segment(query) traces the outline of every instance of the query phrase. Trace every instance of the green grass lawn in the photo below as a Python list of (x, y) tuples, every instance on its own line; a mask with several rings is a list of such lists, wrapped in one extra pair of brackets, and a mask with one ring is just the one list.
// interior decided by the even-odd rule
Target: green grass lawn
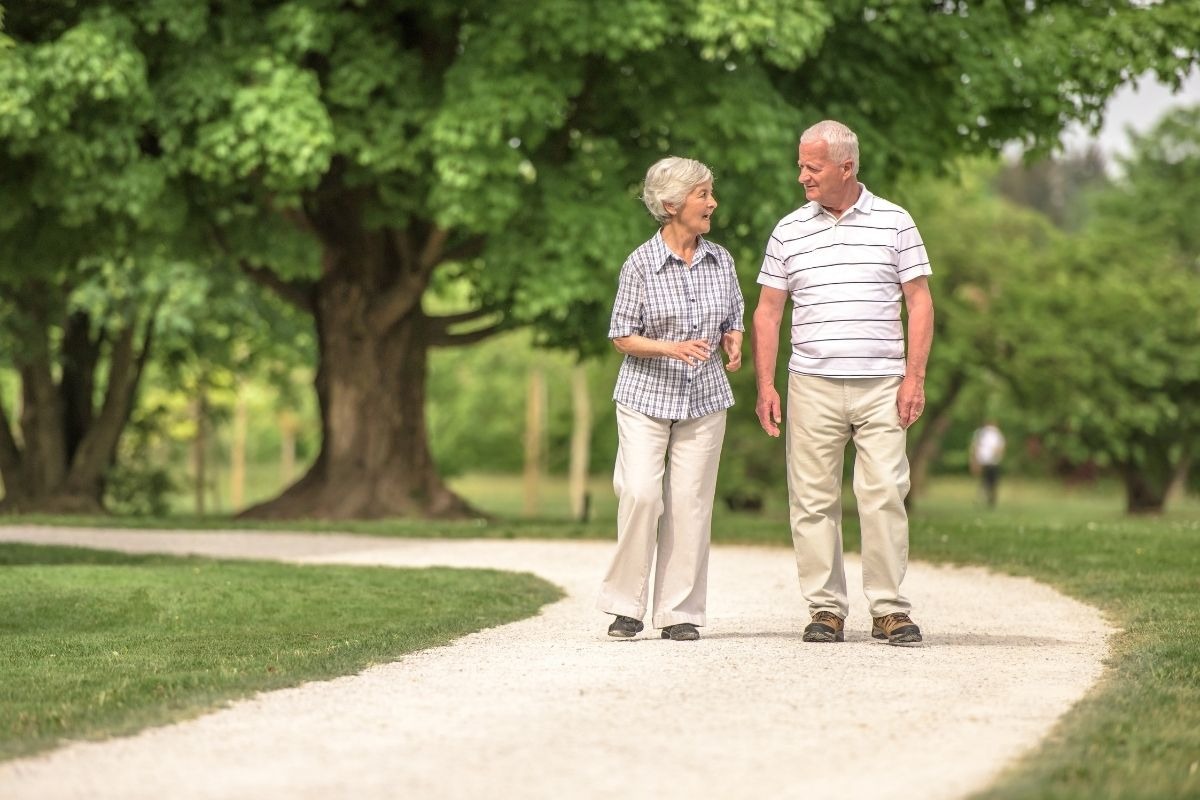
[(0, 760), (47, 749), (63, 738), (100, 738), (199, 714), (233, 698), (354, 672), (412, 651), (443, 644), (470, 632), (529, 616), (561, 594), (555, 587), (533, 576), (482, 570), (308, 566), (125, 554), (69, 548), (0, 544)]
[[(1109, 673), (1100, 686), (1067, 716), (1048, 742), (981, 797), (998, 800), (1002, 798), (1200, 798), (1200, 518), (1151, 519), (1087, 518), (1070, 509), (1029, 518), (1008, 514), (967, 516), (958, 511), (930, 509), (913, 523), (911, 548), (915, 557), (942, 562), (984, 564), (1000, 571), (1037, 578), (1103, 610), (1121, 632), (1115, 636)], [(1021, 615), (1021, 608), (996, 609), (996, 614)]]
[[(984, 797), (993, 800), (1013, 798), (1200, 798), (1200, 500), (1185, 497), (1161, 517), (1127, 518), (1118, 486), (1108, 485), (1071, 489), (1025, 481), (1005, 481), (998, 510), (983, 509), (976, 500), (974, 483), (964, 478), (936, 481), (912, 514), (912, 558), (937, 562), (985, 565), (1002, 572), (1035, 577), (1103, 610), (1111, 622), (1123, 630), (1115, 638), (1108, 676), (1056, 729), (1048, 742), (1006, 774)], [(497, 519), (484, 523), (422, 523), (389, 521), (349, 524), (245, 525), (224, 519), (185, 520), (186, 526), (337, 530), (396, 536), (611, 538), (614, 534), (611, 498), (596, 502), (598, 518), (586, 524), (566, 521), (565, 483), (548, 482), (544, 489), (546, 515), (534, 520)], [(785, 510), (774, 504), (761, 516), (736, 515), (718, 508), (714, 518), (714, 541), (790, 546)], [(493, 514), (509, 513), (520, 504), (520, 477), (474, 476), (455, 482), (475, 505)], [(847, 547), (858, 548), (857, 524), (852, 515), (845, 520)], [(141, 527), (184, 527), (179, 519), (134, 521)], [(606, 477), (594, 480), (593, 497), (612, 493)], [(1022, 608), (996, 609), (996, 615), (1020, 616)], [(128, 520), (96, 519), (92, 524), (134, 524)], [(66, 522), (44, 518), (24, 521)]]

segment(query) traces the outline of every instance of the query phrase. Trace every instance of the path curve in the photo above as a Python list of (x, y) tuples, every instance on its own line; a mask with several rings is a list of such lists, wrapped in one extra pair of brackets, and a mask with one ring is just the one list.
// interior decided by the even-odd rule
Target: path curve
[[(334, 564), (485, 567), (533, 572), (563, 587), (568, 595), (533, 618), (486, 630), (348, 677), (258, 695), (199, 718), (104, 742), (70, 744), (41, 756), (0, 764), (0, 796), (8, 800), (72, 798), (517, 798), (960, 798), (989, 785), (1006, 765), (1039, 743), (1055, 723), (1099, 679), (1111, 629), (1097, 611), (1032, 580), (997, 575), (981, 569), (911, 564), (905, 586), (927, 638), (923, 648), (894, 648), (872, 641), (861, 595), (854, 597), (844, 645), (806, 645), (799, 639), (806, 617), (789, 551), (777, 548), (716, 546), (711, 555), (708, 624), (699, 643), (663, 642), (654, 630), (627, 642), (604, 636), (608, 618), (593, 609), (594, 595), (612, 546), (600, 542), (400, 539), (279, 533), (114, 531), (14, 527), (0, 529), (0, 541), (79, 545), (118, 550)], [(846, 559), (852, 587), (860, 584), (858, 560)]]

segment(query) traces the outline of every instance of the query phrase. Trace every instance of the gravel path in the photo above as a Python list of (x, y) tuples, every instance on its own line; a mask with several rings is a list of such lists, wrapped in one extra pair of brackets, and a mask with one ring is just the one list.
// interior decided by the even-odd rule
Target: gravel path
[[(927, 637), (924, 648), (893, 648), (871, 640), (862, 595), (854, 596), (844, 645), (806, 645), (799, 638), (807, 619), (788, 550), (750, 547), (714, 547), (710, 566), (709, 623), (696, 643), (662, 641), (653, 630), (626, 642), (603, 635), (609, 619), (591, 605), (611, 547), (598, 542), (392, 539), (328, 535), (106, 531), (0, 527), (0, 541), (75, 544), (138, 552), (184, 553), (335, 564), (483, 566), (536, 573), (564, 588), (569, 595), (534, 618), (498, 627), (351, 676), (256, 696), (194, 720), (104, 742), (71, 744), (39, 757), (0, 764), (0, 796), (8, 800), (70, 798), (613, 798), (960, 798), (989, 785), (1004, 767), (1036, 745), (1101, 674), (1110, 629), (1097, 611), (1028, 579), (999, 576), (977, 568), (947, 568), (913, 562), (905, 585)], [(848, 559), (851, 586), (860, 586), (858, 559)]]

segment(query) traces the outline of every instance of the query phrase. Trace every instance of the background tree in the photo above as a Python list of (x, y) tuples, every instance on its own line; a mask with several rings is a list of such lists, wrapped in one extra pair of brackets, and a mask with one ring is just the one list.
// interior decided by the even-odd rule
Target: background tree
[(1094, 146), (1082, 154), (1041, 158), (1031, 161), (1009, 162), (997, 174), (995, 182), (1000, 194), (1015, 203), (1037, 210), (1063, 230), (1077, 230), (1086, 218), (1086, 203), (1083, 198), (1087, 192), (1104, 186), (1108, 182), (1107, 163), (1101, 151)]
[[(999, 326), (1005, 308), (1025, 308), (1030, 291), (1039, 291), (1028, 275), (1050, 268), (1046, 253), (1061, 237), (1041, 214), (1017, 206), (997, 195), (992, 185), (998, 166), (980, 161), (961, 163), (958, 177), (914, 183), (904, 194), (934, 260), (936, 307), (935, 355), (931, 358), (926, 381), (927, 408), (909, 436), (912, 487), (907, 501), (912, 505), (918, 501), (945, 437), (965, 396), (988, 392), (999, 380), (998, 366), (1010, 361), (1013, 342)], [(977, 417), (968, 423), (976, 426), (984, 420)]]
[[(333, 517), (464, 513), (466, 507), (444, 486), (428, 450), (424, 407), (429, 348), (473, 342), (508, 325), (533, 324), (544, 342), (586, 349), (601, 343), (614, 274), (625, 254), (649, 233), (632, 196), (646, 165), (668, 152), (697, 156), (717, 167), (727, 209), (715, 236), (740, 252), (757, 252), (770, 225), (797, 201), (792, 163), (797, 129), (818, 117), (840, 117), (862, 133), (865, 176), (879, 189), (902, 171), (928, 169), (961, 152), (994, 149), (1013, 138), (1044, 147), (1072, 119), (1096, 121), (1105, 100), (1126, 77), (1152, 68), (1174, 85), (1197, 60), (1200, 20), (1195, 0), (1142, 7), (1119, 2), (968, 5), (954, 2), (742, 2), (735, 8), (708, 0), (666, 5), (630, 0), (608, 3), (602, 16), (584, 0), (521, 3), (306, 0), (207, 3), (119, 0), (80, 5), (53, 1), (10, 4), (0, 137), (21, 142), (24, 169), (42, 177), (69, 159), (65, 145), (41, 139), (35, 129), (61, 119), (99, 135), (115, 124), (130, 176), (138, 165), (191, 204), (193, 225), (230, 261), (314, 317), (318, 346), (316, 389), (322, 414), (323, 448), (307, 476), (256, 515)], [(64, 94), (44, 67), (61, 54), (65, 65), (107, 76), (108, 62), (127, 66), (128, 78)], [(471, 283), (471, 306), (440, 316), (429, 313), (428, 294), (452, 279)]]
[(1094, 210), (1084, 230), (1062, 242), (1053, 255), (1054, 272), (1027, 271), (1025, 280), (1039, 287), (1021, 307), (1006, 309), (1002, 323), (1012, 355), (999, 364), (1049, 446), (1077, 463), (1089, 458), (1115, 469), (1125, 484), (1127, 508), (1131, 513), (1162, 511), (1169, 485), (1188, 465), (1200, 427), (1200, 240), (1196, 235), (1193, 207), (1187, 204), (1200, 174), (1200, 116), (1195, 108), (1171, 114), (1147, 136), (1134, 141), (1133, 154), (1124, 165), (1125, 177), (1095, 198)]
[[(0, 33), (0, 274), (0, 357), (20, 375), (20, 415), (0, 407), (0, 469), (5, 485), (4, 510), (96, 511), (149, 354), (157, 312), (184, 268), (183, 221), (187, 206), (168, 192), (164, 173), (141, 150), (139, 142), (152, 100), (143, 61), (135, 49), (119, 45), (132, 34), (133, 26), (111, 19), (62, 31), (62, 35), (37, 46), (20, 47)], [(48, 9), (24, 8), (41, 19)]]

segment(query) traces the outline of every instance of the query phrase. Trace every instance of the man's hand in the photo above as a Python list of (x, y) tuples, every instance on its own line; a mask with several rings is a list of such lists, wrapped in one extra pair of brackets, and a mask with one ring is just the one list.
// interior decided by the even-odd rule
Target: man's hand
[(897, 406), (899, 414), (899, 421), (902, 428), (908, 428), (919, 418), (924, 409), (925, 399), (923, 384), (923, 379), (909, 375), (903, 378), (897, 394)]
[(779, 425), (782, 421), (782, 416), (780, 396), (773, 386), (760, 387), (755, 409), (761, 426), (768, 435), (774, 437), (779, 437), (780, 433)]
[(735, 331), (731, 330), (723, 334), (721, 341), (721, 345), (726, 355), (728, 360), (725, 367), (728, 372), (734, 372), (741, 368), (742, 360), (742, 346), (743, 336), (741, 331)]

